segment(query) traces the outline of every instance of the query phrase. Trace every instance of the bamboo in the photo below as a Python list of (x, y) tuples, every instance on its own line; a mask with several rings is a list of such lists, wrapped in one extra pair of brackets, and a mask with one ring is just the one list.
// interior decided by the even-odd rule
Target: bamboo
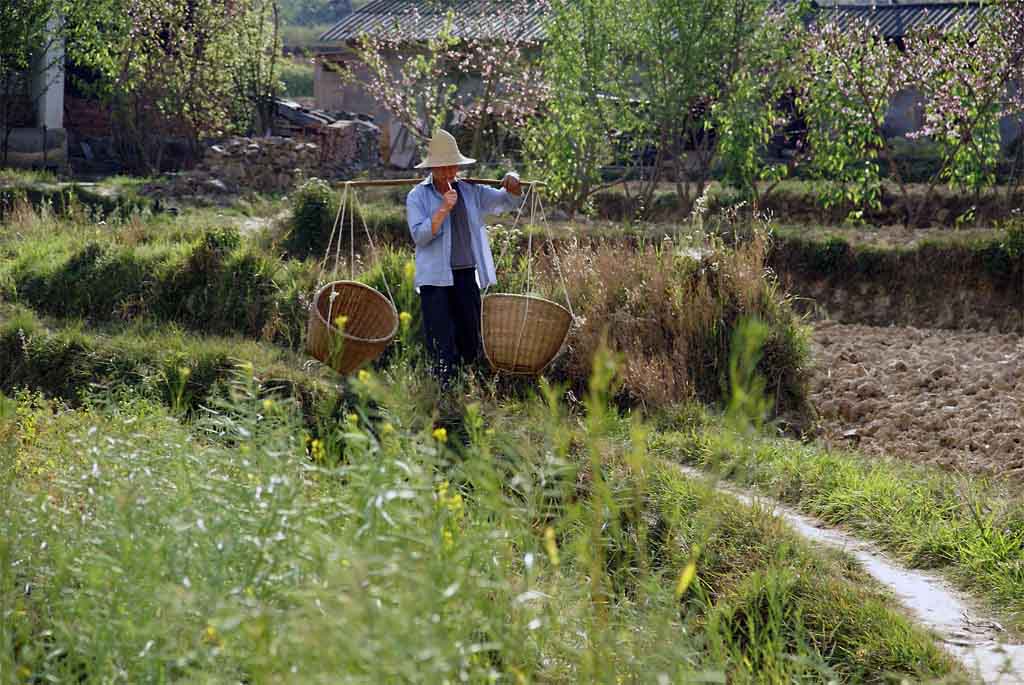
[[(366, 180), (342, 181), (338, 183), (339, 186), (360, 187), (393, 187), (419, 184), (425, 179), (421, 178), (405, 178), (403, 179), (388, 179)], [(458, 178), (457, 180), (475, 184), (497, 187), (501, 187), (502, 179), (469, 178)], [(545, 186), (546, 184), (541, 181), (519, 181), (522, 186)]]

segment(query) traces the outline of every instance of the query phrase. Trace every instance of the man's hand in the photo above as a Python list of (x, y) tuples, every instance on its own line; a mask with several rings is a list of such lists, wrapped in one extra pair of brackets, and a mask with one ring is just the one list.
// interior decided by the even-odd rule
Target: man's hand
[(448, 182), (448, 189), (442, 196), (442, 204), (432, 217), (431, 228), (433, 237), (437, 235), (441, 228), (445, 219), (451, 212), (458, 200), (458, 194)]
[(520, 195), (522, 191), (522, 187), (518, 175), (514, 172), (509, 172), (504, 177), (501, 184), (501, 187), (513, 195)]
[(443, 208), (446, 213), (450, 213), (457, 203), (458, 195), (456, 191), (452, 187), (450, 183), (448, 185), (448, 191), (443, 196)]

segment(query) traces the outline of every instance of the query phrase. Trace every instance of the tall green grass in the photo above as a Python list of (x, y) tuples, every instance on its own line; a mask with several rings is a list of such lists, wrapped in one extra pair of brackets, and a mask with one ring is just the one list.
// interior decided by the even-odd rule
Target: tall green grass
[[(743, 483), (756, 485), (786, 502), (829, 523), (850, 528), (878, 542), (914, 567), (944, 571), (960, 585), (987, 599), (993, 609), (1005, 617), (1008, 626), (1020, 633), (1024, 628), (1024, 502), (1016, 489), (975, 476), (963, 476), (908, 464), (891, 459), (867, 459), (854, 453), (829, 451), (814, 445), (762, 435), (748, 435), (740, 441), (729, 427), (706, 417), (696, 419), (688, 430), (657, 432), (652, 439), (652, 450), (663, 457), (707, 468)], [(702, 417), (703, 411), (689, 412), (691, 417)]]
[[(0, 250), (10, 257), (0, 264), (0, 298), (23, 304), (43, 314), (95, 324), (143, 319), (175, 324), (199, 333), (250, 338), (302, 349), (310, 300), (317, 284), (334, 277), (345, 279), (353, 271), (383, 291), (384, 275), (400, 296), (395, 306), (411, 316), (407, 343), (416, 344), (419, 328), (419, 299), (412, 289), (411, 251), (404, 247), (357, 245), (354, 270), (349, 262), (350, 248), (321, 262), (337, 210), (337, 198), (324, 183), (309, 182), (294, 200), (285, 233), (269, 246), (243, 237), (227, 222), (167, 224), (163, 218), (139, 218), (107, 224), (60, 220), (30, 211), (17, 222), (18, 232), (0, 236)], [(771, 328), (761, 366), (777, 413), (800, 425), (807, 416), (807, 331), (764, 267), (766, 244), (762, 235), (733, 248), (712, 237), (698, 257), (668, 242), (624, 251), (614, 244), (563, 241), (555, 250), (538, 248), (530, 261), (520, 232), (497, 228), (493, 233), (500, 280), (494, 291), (532, 292), (573, 306), (577, 318), (564, 354), (550, 369), (551, 377), (569, 383), (578, 396), (585, 392), (592, 358), (604, 340), (623, 356), (623, 380), (616, 401), (650, 410), (691, 399), (721, 404), (726, 396), (729, 339), (741, 318), (760, 317)]]
[(416, 404), (415, 378), (393, 385), (366, 373), (351, 388), (363, 400), (315, 438), (304, 430), (292, 403), (258, 396), (246, 371), (235, 380), (233, 398), (186, 427), (153, 404), (97, 405), (72, 413), (24, 396), (0, 418), (3, 465), (0, 501), (8, 513), (0, 524), (0, 672), (31, 681), (347, 682), (446, 681), (644, 682), (889, 681), (892, 676), (925, 679), (955, 675), (956, 669), (925, 635), (887, 607), (887, 598), (837, 558), (813, 554), (766, 512), (733, 503), (646, 456), (641, 424), (623, 422), (607, 405), (615, 365), (606, 355), (599, 360), (582, 425), (569, 420), (555, 390), (533, 399), (494, 404), (481, 399), (466, 406), (462, 437), (434, 428)]

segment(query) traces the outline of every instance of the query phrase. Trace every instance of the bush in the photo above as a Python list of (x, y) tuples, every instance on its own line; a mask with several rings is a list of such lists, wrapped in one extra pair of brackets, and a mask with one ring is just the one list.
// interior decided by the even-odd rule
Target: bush
[(147, 315), (208, 333), (239, 335), (298, 346), (305, 328), (306, 310), (301, 295), (313, 290), (313, 274), (303, 263), (281, 261), (242, 245), (236, 229), (212, 228), (201, 233), (191, 244), (161, 245), (139, 249), (91, 241), (52, 268), (30, 268), (13, 274), (16, 297), (42, 312), (57, 316), (87, 319), (93, 321), (128, 320)]
[(314, 66), (307, 60), (298, 61), (286, 59), (280, 65), (280, 77), (284, 84), (284, 93), (291, 97), (314, 97)]
[(327, 181), (315, 178), (307, 181), (299, 187), (292, 200), (292, 213), (287, 233), (284, 237), (284, 247), (289, 255), (302, 258), (323, 255), (327, 247), (332, 228), (338, 216), (339, 206), (338, 194)]
[[(351, 198), (343, 216), (339, 215), (341, 193), (323, 179), (310, 179), (299, 188), (292, 201), (292, 215), (280, 240), (282, 247), (288, 255), (302, 259), (309, 257), (322, 258), (327, 250), (336, 221), (342, 220), (334, 237), (340, 242), (340, 253), (347, 257), (351, 244), (354, 239), (356, 250), (363, 252), (369, 248), (366, 231), (370, 230), (375, 245), (410, 245), (410, 240), (404, 204), (400, 205), (390, 202), (364, 204)], [(329, 244), (332, 252), (339, 247), (336, 241)]]
[[(620, 245), (602, 243), (591, 249), (571, 243), (559, 249), (562, 273), (568, 275), (573, 308), (578, 320), (567, 350), (552, 371), (582, 390), (590, 372), (593, 356), (604, 341), (622, 357), (620, 401), (652, 409), (691, 399), (719, 405), (727, 399), (729, 354), (733, 333), (743, 318), (758, 318), (767, 324), (769, 331), (759, 369), (767, 381), (767, 392), (775, 401), (775, 412), (803, 416), (807, 410), (808, 334), (765, 270), (766, 241), (759, 235), (732, 250), (717, 242), (698, 259), (671, 246), (643, 246), (627, 251)], [(561, 284), (550, 253), (540, 256), (534, 268), (536, 289), (555, 299), (561, 299)], [(505, 279), (522, 283), (522, 273)]]

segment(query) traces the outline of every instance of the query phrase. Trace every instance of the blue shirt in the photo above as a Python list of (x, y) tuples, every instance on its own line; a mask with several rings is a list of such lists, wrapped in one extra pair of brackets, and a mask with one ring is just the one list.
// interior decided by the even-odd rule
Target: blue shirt
[[(411, 190), (407, 197), (407, 218), (411, 236), (415, 246), (415, 287), (427, 286), (453, 286), (453, 277), (451, 267), (452, 235), (453, 228), (451, 213), (446, 217), (437, 234), (432, 234), (432, 218), (444, 200), (434, 186), (432, 176), (428, 177)], [(476, 267), (478, 284), (482, 290), (496, 282), (495, 268), (483, 220), (483, 216), (519, 208), (524, 196), (515, 196), (504, 190), (465, 182), (454, 184), (464, 203), (470, 230), (471, 245)]]

